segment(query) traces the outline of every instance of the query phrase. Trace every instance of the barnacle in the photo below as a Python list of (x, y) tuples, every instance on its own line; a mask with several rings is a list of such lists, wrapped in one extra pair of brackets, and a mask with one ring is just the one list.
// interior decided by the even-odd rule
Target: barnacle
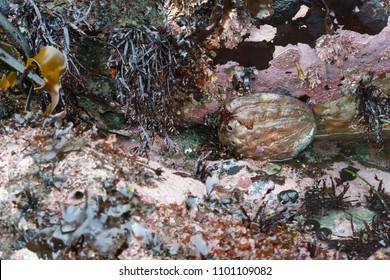
[(30, 71), (33, 67), (34, 63), (40, 68), (41, 74), (44, 79), (44, 85), (34, 88), (39, 93), (45, 90), (50, 95), (51, 99), (51, 104), (47, 108), (45, 112), (46, 115), (50, 115), (53, 111), (57, 105), (59, 101), (59, 91), (61, 87), (60, 77), (66, 72), (67, 68), (66, 60), (63, 54), (56, 48), (51, 46), (43, 47), (35, 57), (27, 59), (26, 67), (26, 71)]
[(343, 33), (338, 33), (334, 35), (328, 34), (321, 37), (316, 41), (316, 45), (315, 50), (319, 58), (326, 63), (333, 64), (339, 67), (346, 61), (351, 58), (358, 53), (358, 49), (355, 42), (353, 40), (352, 34), (348, 32)]

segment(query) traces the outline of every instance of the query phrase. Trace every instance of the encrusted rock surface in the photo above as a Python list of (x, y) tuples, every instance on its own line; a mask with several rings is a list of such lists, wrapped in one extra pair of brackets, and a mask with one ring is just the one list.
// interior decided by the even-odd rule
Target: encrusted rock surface
[[(285, 23), (301, 9), (301, 1), (260, 1), (266, 3), (274, 2), (274, 6), (250, 7), (251, 11), (219, 8), (215, 3), (258, 3), (259, 1), (209, 1), (209, 7), (205, 11), (223, 12), (214, 19), (192, 17), (194, 10), (207, 4), (207, 0), (193, 0), (185, 2), (184, 25), (172, 24), (183, 35), (181, 43), (196, 30), (185, 30), (186, 19), (193, 26), (208, 24), (205, 40), (209, 53), (203, 53), (201, 70), (219, 49), (240, 53), (241, 46), (267, 46), (270, 60), (265, 69), (257, 69), (231, 61), (206, 69), (206, 80), (199, 83), (203, 92), (191, 92), (173, 109), (185, 124), (204, 124), (210, 112), (216, 112), (232, 100), (240, 100), (255, 92), (271, 91), (278, 94), (279, 117), (257, 118), (259, 104), (231, 111), (235, 123), (250, 130), (255, 126), (262, 128), (272, 120), (286, 125), (287, 119), (293, 122), (300, 118), (280, 114), (286, 108), (294, 108), (298, 97), (306, 97), (305, 114), (314, 109), (320, 134), (304, 151), (296, 147), (293, 160), (270, 163), (283, 150), (274, 145), (264, 158), (235, 160), (215, 138), (216, 130), (202, 126), (181, 130), (181, 135), (172, 137), (177, 141), (177, 152), (168, 150), (159, 136), (152, 144), (148, 159), (138, 156), (132, 149), (139, 144), (131, 129), (107, 132), (97, 128), (103, 124), (70, 123), (64, 120), (62, 113), (43, 119), (38, 113), (16, 114), (10, 120), (2, 120), (23, 109), (23, 101), (10, 111), (0, 110), (0, 251), (0, 259), (313, 259), (390, 259), (389, 217), (385, 202), (390, 206), (390, 135), (384, 130), (383, 143), (373, 143), (359, 135), (348, 134), (328, 136), (335, 132), (351, 132), (349, 126), (356, 110), (356, 101), (352, 93), (370, 69), (373, 76), (373, 83), (387, 93), (390, 86), (388, 73), (390, 58), (388, 42), (390, 26), (380, 5), (374, 0), (359, 4), (356, 14), (360, 21), (366, 18), (370, 35), (357, 33), (362, 26), (340, 28), (333, 34), (322, 35), (314, 42), (300, 42), (272, 45), (284, 36), (291, 38), (295, 36), (287, 31), (291, 27), (302, 30), (301, 35), (314, 32), (309, 39), (324, 33), (324, 4), (319, 1), (304, 1), (311, 7), (290, 23)], [(90, 52), (91, 41), (80, 46), (90, 53), (82, 53), (89, 81), (86, 86), (103, 99), (84, 108), (93, 115), (115, 112), (117, 108), (106, 102), (114, 82), (110, 69), (99, 75), (101, 63), (88, 63), (96, 57), (109, 55), (102, 43)], [(140, 8), (141, 17), (149, 2), (137, 3), (99, 1), (90, 9), (92, 32), (108, 32), (119, 23), (134, 25), (131, 4)], [(262, 135), (259, 131), (241, 134), (244, 144), (237, 154), (256, 155)], [(278, 141), (286, 146), (296, 141), (279, 132), (278, 137), (266, 140), (268, 145)], [(320, 20), (317, 28), (302, 26), (313, 16)], [(163, 21), (154, 8), (149, 14), (151, 23)], [(328, 0), (329, 7), (339, 16), (338, 1)], [(107, 17), (112, 12), (122, 10), (122, 15)], [(231, 119), (226, 124), (222, 118), (222, 128), (228, 130)], [(166, 1), (175, 6), (186, 1)], [(122, 125), (108, 127), (112, 129), (126, 127), (123, 119)], [(231, 141), (224, 131), (222, 141)], [(375, 28), (369, 28), (374, 22), (379, 22)], [(345, 170), (354, 171), (358, 178)]]

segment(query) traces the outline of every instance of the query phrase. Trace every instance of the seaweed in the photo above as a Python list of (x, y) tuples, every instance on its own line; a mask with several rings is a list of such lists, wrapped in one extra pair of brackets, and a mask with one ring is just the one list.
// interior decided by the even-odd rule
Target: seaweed
[(383, 212), (375, 216), (374, 216), (370, 224), (366, 222), (364, 224), (364, 228), (356, 231), (351, 220), (351, 225), (353, 232), (353, 236), (345, 240), (339, 240), (340, 246), (340, 251), (346, 253), (348, 259), (366, 259), (374, 254), (378, 249), (383, 248), (390, 246), (390, 216), (388, 212)]
[[(304, 199), (304, 205), (306, 212), (308, 216), (320, 214), (327, 209), (339, 209), (343, 210), (348, 208), (351, 204), (352, 200), (347, 200), (349, 197), (345, 196), (347, 192), (350, 187), (349, 183), (341, 183), (339, 186), (336, 182), (337, 180), (330, 177), (330, 187), (327, 179), (320, 180), (316, 181), (310, 189), (305, 192)], [(339, 187), (343, 187), (341, 191), (338, 190)]]
[(281, 209), (276, 210), (267, 208), (268, 202), (267, 198), (273, 190), (273, 188), (270, 188), (264, 193), (259, 202), (256, 211), (252, 213), (248, 213), (240, 201), (240, 197), (235, 192), (235, 198), (238, 204), (243, 215), (242, 222), (250, 229), (255, 230), (259, 230), (263, 232), (268, 231), (272, 231), (276, 228), (287, 223), (287, 221), (294, 218), (295, 214), (293, 211), (287, 211), (288, 207)]
[(97, 258), (114, 259), (118, 255), (126, 248), (133, 238), (141, 239), (145, 243), (155, 243), (154, 236), (147, 228), (143, 226), (140, 220), (140, 216), (144, 216), (147, 212), (152, 211), (152, 206), (141, 204), (140, 199), (136, 193), (130, 192), (121, 193), (113, 189), (108, 191), (109, 198), (103, 199), (101, 196), (85, 193), (85, 201), (78, 205), (60, 205), (60, 212), (42, 211), (41, 216), (38, 221), (43, 227), (35, 237), (27, 242), (26, 246), (30, 250), (39, 254), (41, 258), (52, 259), (92, 259)]
[(175, 78), (174, 73), (175, 69), (178, 65), (177, 60), (172, 51), (172, 40), (168, 35), (166, 31), (159, 30), (151, 26), (141, 25), (141, 26), (117, 29), (115, 34), (110, 37), (110, 43), (117, 48), (109, 60), (109, 67), (118, 67), (117, 77), (117, 93), (116, 98), (118, 102), (124, 106), (126, 115), (130, 124), (135, 123), (138, 125), (139, 133), (141, 141), (138, 150), (142, 153), (146, 153), (152, 144), (154, 133), (157, 132), (165, 136), (165, 140), (170, 147), (174, 149), (175, 145), (167, 133), (176, 133), (174, 126), (173, 120), (169, 113), (169, 108), (172, 98), (171, 94), (175, 86)]
[(356, 123), (360, 126), (364, 127), (364, 130), (368, 137), (372, 133), (373, 133), (377, 142), (383, 143), (382, 130), (384, 124), (390, 124), (390, 97), (387, 96), (382, 89), (373, 83), (373, 74), (369, 73), (367, 78), (361, 79), (358, 84), (358, 86), (354, 92), (355, 98), (358, 104), (355, 115), (353, 119), (353, 123)]
[[(75, 96), (77, 87), (85, 88), (83, 79), (80, 71), (83, 67), (77, 58), (75, 50), (81, 37), (86, 36), (85, 30), (88, 30), (90, 27), (87, 21), (89, 10), (84, 8), (80, 8), (73, 2), (68, 4), (66, 11), (62, 4), (50, 9), (44, 1), (38, 1), (28, 0), (18, 5), (14, 5), (12, 11), (12, 16), (9, 17), (10, 23), (19, 27), (24, 40), (28, 43), (31, 55), (37, 55), (39, 50), (46, 46), (51, 46), (56, 48), (64, 55), (67, 71), (64, 71), (62, 89), (63, 94), (59, 97), (58, 103), (69, 112), (68, 117), (71, 119), (76, 117), (79, 110), (77, 99)], [(47, 94), (38, 94), (38, 100), (43, 110), (51, 111), (53, 109), (49, 101)], [(28, 96), (30, 85), (25, 79), (19, 83), (19, 90)]]
[(383, 186), (383, 180), (379, 179), (377, 175), (374, 176), (375, 180), (379, 182), (378, 183), (377, 189), (374, 188), (370, 188), (369, 193), (366, 197), (369, 209), (371, 209), (375, 211), (380, 213), (381, 212), (386, 211), (390, 213), (388, 206), (390, 203), (390, 194), (386, 192)]
[(348, 169), (342, 169), (346, 172), (362, 180), (370, 188), (369, 192), (369, 196), (366, 196), (370, 208), (371, 207), (377, 210), (379, 206), (379, 208), (386, 211), (386, 212), (390, 213), (390, 210), (386, 201), (382, 196), (386, 196), (387, 200), (389, 200), (389, 196), (385, 192), (383, 188), (383, 180), (378, 179), (377, 175), (375, 175), (375, 180), (379, 182), (378, 187), (378, 189), (375, 189), (375, 187), (367, 181), (367, 180), (356, 173)]
[(109, 39), (110, 44), (115, 47), (108, 61), (108, 67), (117, 69), (115, 78), (117, 85), (116, 99), (122, 106), (130, 126), (137, 125), (141, 142), (138, 147), (138, 152), (146, 155), (152, 144), (156, 133), (161, 135), (169, 148), (175, 151), (176, 145), (169, 135), (178, 133), (172, 111), (173, 103), (189, 96), (189, 93), (199, 89), (199, 81), (202, 75), (196, 62), (201, 54), (200, 48), (192, 45), (190, 39), (182, 38), (180, 34), (175, 36), (166, 28), (159, 28), (146, 24), (131, 26), (116, 29)]

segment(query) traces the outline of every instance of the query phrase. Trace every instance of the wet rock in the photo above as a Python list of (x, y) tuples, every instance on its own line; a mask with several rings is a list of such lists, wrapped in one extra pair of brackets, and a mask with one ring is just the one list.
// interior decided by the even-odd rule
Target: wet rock
[(310, 144), (314, 138), (316, 131), (315, 119), (312, 110), (302, 102), (293, 98), (275, 94), (263, 93), (247, 97), (238, 98), (227, 104), (221, 114), (218, 135), (221, 142), (229, 148), (232, 153), (239, 157), (246, 157), (258, 159), (283, 160), (295, 157)]
[(10, 260), (37, 260), (39, 259), (37, 255), (33, 252), (27, 249), (16, 250), (10, 257)]
[(9, 99), (5, 98), (1, 98), (3, 99), (0, 99), (0, 120), (2, 119), (6, 119), (11, 117), (14, 111), (14, 109), (12, 106), (12, 104)]
[[(348, 215), (346, 212), (335, 210), (329, 210), (325, 216), (318, 217), (317, 220), (321, 223), (321, 228), (316, 233), (326, 238), (329, 234), (329, 229), (331, 234), (332, 233), (337, 236), (353, 236), (353, 231), (351, 225), (351, 216), (354, 230), (357, 231), (364, 229), (365, 223), (370, 224), (375, 214), (373, 211), (371, 211), (365, 207), (359, 206), (361, 207), (352, 207), (347, 209)], [(320, 231), (320, 230), (326, 227), (326, 230)]]
[(7, 0), (0, 0), (0, 12), (4, 14), (4, 15), (8, 15), (10, 11), (10, 8), (8, 3)]
[(327, 0), (326, 2), (330, 10), (334, 12), (337, 19), (340, 25), (341, 25), (346, 29), (355, 31), (363, 34), (364, 33), (373, 35), (379, 33), (386, 25), (388, 20), (389, 12), (385, 8), (380, 1), (376, 0), (361, 1), (357, 0), (345, 0), (341, 1), (337, 0)]
[(224, 64), (230, 61), (234, 61), (246, 67), (255, 67), (258, 69), (265, 69), (268, 67), (268, 63), (272, 58), (272, 54), (275, 48), (273, 43), (263, 41), (261, 42), (246, 42), (246, 41), (239, 44), (237, 48), (231, 49), (224, 48), (217, 51), (214, 60), (215, 64)]
[(365, 1), (356, 14), (360, 24), (365, 30), (369, 34), (378, 34), (387, 24), (389, 13), (384, 8), (379, 1), (375, 0), (371, 0), (369, 1)]
[(249, 10), (253, 17), (262, 20), (271, 20), (274, 14), (273, 2), (275, 1), (269, 0), (259, 0), (261, 1), (253, 0), (245, 0), (245, 4), (248, 10)]
[(113, 130), (118, 129), (122, 129), (127, 127), (126, 119), (124, 115), (116, 112), (110, 111), (109, 111), (102, 114), (103, 120), (104, 120), (106, 124), (108, 129)]
[(273, 19), (273, 23), (274, 25), (278, 25), (284, 23), (288, 20), (291, 20), (296, 13), (298, 12), (301, 2), (305, 2), (304, 1), (298, 0), (277, 0), (273, 1), (273, 6), (275, 10), (274, 16)]
[(189, 193), (195, 196), (201, 197), (206, 195), (206, 188), (204, 184), (199, 181), (189, 177), (185, 178), (179, 175), (175, 175), (175, 170), (164, 168), (159, 164), (154, 162), (149, 162), (149, 166), (155, 169), (160, 168), (163, 170), (161, 178), (153, 179), (153, 183), (157, 186), (155, 187), (144, 187), (136, 185), (133, 185), (142, 198), (142, 200), (148, 203), (161, 205), (173, 203), (182, 204), (184, 203)]
[(234, 175), (241, 171), (240, 170), (244, 168), (246, 166), (240, 165), (239, 166), (235, 160), (227, 160), (229, 161), (225, 161), (222, 165), (222, 170), (225, 174), (230, 176), (233, 175)]

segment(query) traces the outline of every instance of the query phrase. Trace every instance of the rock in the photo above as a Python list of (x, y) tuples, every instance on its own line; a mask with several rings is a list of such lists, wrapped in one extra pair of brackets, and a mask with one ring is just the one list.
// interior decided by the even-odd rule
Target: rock
[(33, 252), (27, 249), (22, 249), (14, 252), (10, 257), (11, 260), (37, 260), (39, 259), (37, 255)]
[(134, 185), (134, 189), (135, 188), (142, 198), (142, 200), (148, 203), (162, 205), (167, 205), (171, 203), (183, 204), (189, 194), (200, 197), (206, 196), (206, 186), (201, 182), (190, 177), (185, 177), (175, 174), (175, 170), (164, 168), (159, 164), (154, 162), (149, 162), (149, 166), (153, 167), (154, 169), (161, 168), (162, 172), (161, 178), (153, 179), (153, 180), (157, 187), (145, 187)]
[(370, 1), (365, 1), (356, 14), (362, 29), (363, 27), (368, 34), (376, 34), (380, 32), (387, 24), (389, 13), (385, 10), (380, 2), (376, 0), (372, 0)]
[(288, 20), (291, 20), (293, 17), (298, 11), (300, 7), (300, 3), (304, 1), (294, 0), (276, 0), (278, 1), (273, 1), (273, 6), (275, 10), (273, 21), (274, 24), (277, 25), (282, 24)]
[(0, 0), (0, 12), (4, 14), (4, 15), (8, 15), (9, 13), (10, 8), (8, 2), (5, 0)]
[[(362, 132), (361, 127), (351, 126), (356, 110), (356, 102), (353, 94), (361, 80), (370, 72), (373, 76), (373, 83), (382, 87), (384, 92), (389, 92), (389, 75), (386, 75), (390, 66), (390, 51), (388, 43), (390, 28), (387, 17), (383, 16), (385, 12), (383, 8), (379, 9), (375, 1), (367, 1), (363, 4), (358, 1), (343, 1), (344, 6), (340, 6), (338, 1), (326, 1), (330, 10), (334, 10), (339, 24), (338, 28), (334, 34), (322, 34), (324, 27), (320, 26), (320, 32), (309, 42), (295, 39), (294, 43), (286, 40), (283, 44), (277, 40), (279, 29), (273, 42), (264, 42), (272, 37), (259, 37), (260, 42), (247, 42), (253, 39), (260, 30), (253, 25), (249, 29), (249, 37), (232, 50), (228, 49), (218, 50), (214, 59), (216, 64), (214, 70), (209, 73), (210, 78), (196, 97), (176, 105), (180, 110), (180, 119), (189, 124), (204, 124), (206, 115), (215, 112), (227, 102), (245, 94), (236, 87), (235, 78), (236, 74), (249, 68), (254, 70), (247, 86), (250, 92), (271, 92), (281, 94), (289, 94), (297, 98), (305, 95), (310, 98), (308, 102), (315, 112), (319, 134), (326, 134), (352, 132)], [(381, 17), (380, 27), (374, 32), (364, 34), (349, 24), (348, 28), (344, 25), (343, 14), (352, 23), (352, 18), (361, 17), (368, 10), (376, 13), (376, 17), (367, 17), (367, 22), (376, 25), (370, 21)], [(291, 9), (291, 18), (298, 10), (303, 1), (274, 1), (275, 14), (273, 20), (280, 14), (282, 4), (288, 3)], [(314, 9), (319, 12), (318, 16), (322, 25), (325, 14), (322, 3), (317, 2), (315, 8), (306, 3), (310, 8), (306, 16), (295, 21), (307, 20)], [(295, 38), (296, 36), (287, 30), (283, 35)], [(260, 26), (265, 27), (278, 26), (272, 22)], [(296, 62), (304, 73), (298, 75)], [(354, 6), (358, 8), (351, 16)], [(383, 27), (383, 19), (385, 19), (387, 26)], [(302, 26), (302, 30), (310, 28)]]

